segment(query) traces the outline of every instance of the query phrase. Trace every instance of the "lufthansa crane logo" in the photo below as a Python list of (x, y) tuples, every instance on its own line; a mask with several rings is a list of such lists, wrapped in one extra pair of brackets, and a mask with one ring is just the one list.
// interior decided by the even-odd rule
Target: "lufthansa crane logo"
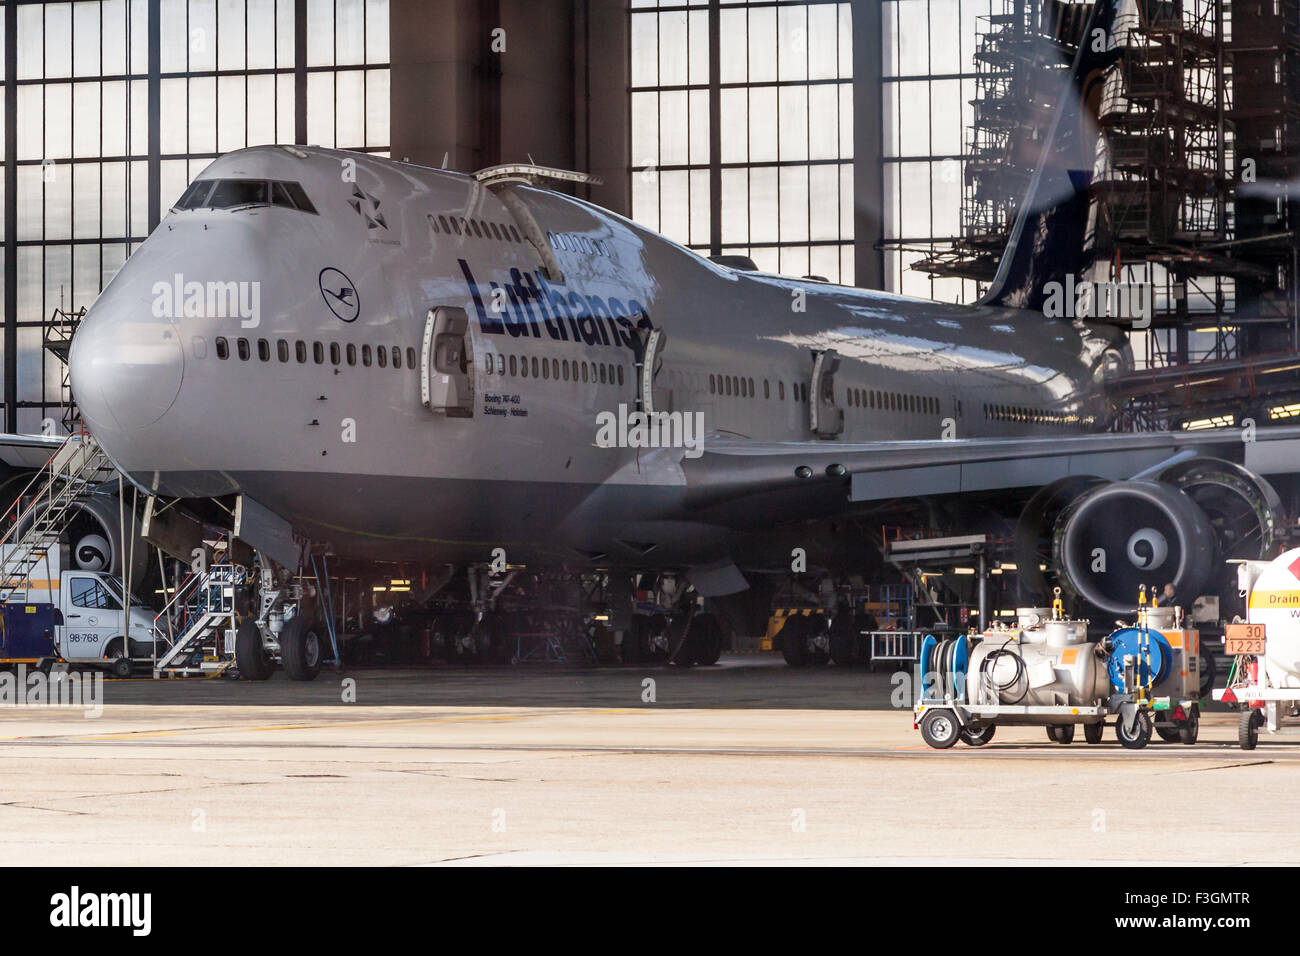
[(336, 268), (326, 267), (319, 273), (319, 284), (322, 296), (330, 309), (340, 320), (351, 323), (356, 320), (359, 314), (359, 294), (351, 280), (342, 272)]

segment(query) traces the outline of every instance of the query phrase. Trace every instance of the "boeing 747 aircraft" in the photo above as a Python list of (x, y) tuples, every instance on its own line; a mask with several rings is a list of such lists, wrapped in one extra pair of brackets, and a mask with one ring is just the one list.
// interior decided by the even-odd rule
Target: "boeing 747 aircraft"
[[(1129, 607), (1136, 583), (1157, 574), (1185, 596), (1200, 593), (1218, 556), (1270, 545), (1278, 498), (1259, 473), (1281, 464), (1225, 433), (1108, 435), (1107, 377), (1132, 365), (1121, 326), (1045, 317), (1047, 289), (1081, 267), (1090, 157), (1084, 103), (1108, 59), (1089, 44), (1079, 54), (1053, 131), (991, 291), (977, 307), (942, 304), (712, 262), (619, 215), (541, 185), (567, 174), (510, 165), (469, 175), (314, 147), (257, 147), (218, 158), (195, 181), (92, 306), (71, 347), (71, 383), (87, 428), (131, 483), (157, 499), (238, 499), (248, 540), (265, 559), (294, 571), (310, 546), (347, 559), (420, 564), (454, 601), (462, 646), (487, 647), (501, 563), (532, 575), (539, 605), (554, 604), (539, 581), (598, 572), (608, 580), (612, 615), (634, 656), (647, 636), (631, 624), (633, 588), (649, 591), (684, 623), (685, 660), (716, 660), (720, 629), (709, 603), (746, 593), (758, 573), (789, 572), (792, 547), (807, 550), (811, 575), (857, 574), (877, 559), (853, 518), (927, 507), (978, 524), (989, 493), (1017, 490), (1074, 594), (1110, 614)], [(320, 629), (306, 605), (281, 628), (266, 599), (239, 634), (239, 672), (263, 678), (277, 657), (290, 677), (311, 678), (321, 663)], [(795, 662), (820, 652), (824, 635), (805, 621)], [(1107, 30), (1115, 5), (1101, 0), (1091, 25)], [(1255, 447), (1267, 450), (1285, 433), (1263, 431)], [(1101, 572), (1090, 559), (1099, 547), (1111, 558)]]

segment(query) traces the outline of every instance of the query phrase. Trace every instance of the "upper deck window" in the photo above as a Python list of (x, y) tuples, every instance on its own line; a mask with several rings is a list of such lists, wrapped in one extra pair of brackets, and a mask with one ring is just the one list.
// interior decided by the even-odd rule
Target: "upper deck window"
[(191, 184), (173, 209), (188, 210), (201, 208), (230, 209), (258, 205), (274, 205), (316, 214), (316, 210), (299, 183), (253, 179), (222, 179), (218, 180), (198, 180)]

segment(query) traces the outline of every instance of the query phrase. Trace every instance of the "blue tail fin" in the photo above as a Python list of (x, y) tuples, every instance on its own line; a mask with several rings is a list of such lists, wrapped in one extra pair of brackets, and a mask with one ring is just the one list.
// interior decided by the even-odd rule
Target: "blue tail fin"
[(994, 279), (979, 303), (1040, 310), (1045, 298), (1044, 286), (1049, 282), (1064, 282), (1067, 274), (1076, 273), (1084, 266), (1084, 243), (1089, 211), (1088, 188), (1094, 167), (1096, 142), (1095, 116), (1107, 69), (1118, 57), (1111, 34), (1120, 0), (1095, 0), (1068, 77), (1063, 77), (1057, 108), (1027, 192), (1019, 208)]

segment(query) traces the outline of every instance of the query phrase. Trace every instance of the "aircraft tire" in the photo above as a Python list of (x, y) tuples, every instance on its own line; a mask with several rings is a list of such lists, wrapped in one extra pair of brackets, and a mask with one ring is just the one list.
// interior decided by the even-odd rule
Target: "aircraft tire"
[(265, 653), (259, 629), (251, 619), (245, 618), (240, 624), (236, 634), (235, 649), (236, 665), (241, 676), (245, 679), (253, 681), (267, 680), (271, 676), (272, 664)]
[(307, 625), (300, 615), (286, 623), (280, 633), (281, 657), (286, 676), (293, 681), (311, 681), (318, 675), (322, 662), (321, 644), (316, 634)]
[(721, 626), (715, 614), (698, 614), (691, 623), (688, 650), (693, 653), (695, 664), (703, 666), (715, 665), (718, 661), (723, 649), (723, 638)]
[(809, 655), (807, 644), (808, 629), (806, 623), (807, 619), (802, 616), (788, 616), (778, 636), (781, 642), (782, 654), (788, 666), (798, 668), (806, 666), (809, 662)]

